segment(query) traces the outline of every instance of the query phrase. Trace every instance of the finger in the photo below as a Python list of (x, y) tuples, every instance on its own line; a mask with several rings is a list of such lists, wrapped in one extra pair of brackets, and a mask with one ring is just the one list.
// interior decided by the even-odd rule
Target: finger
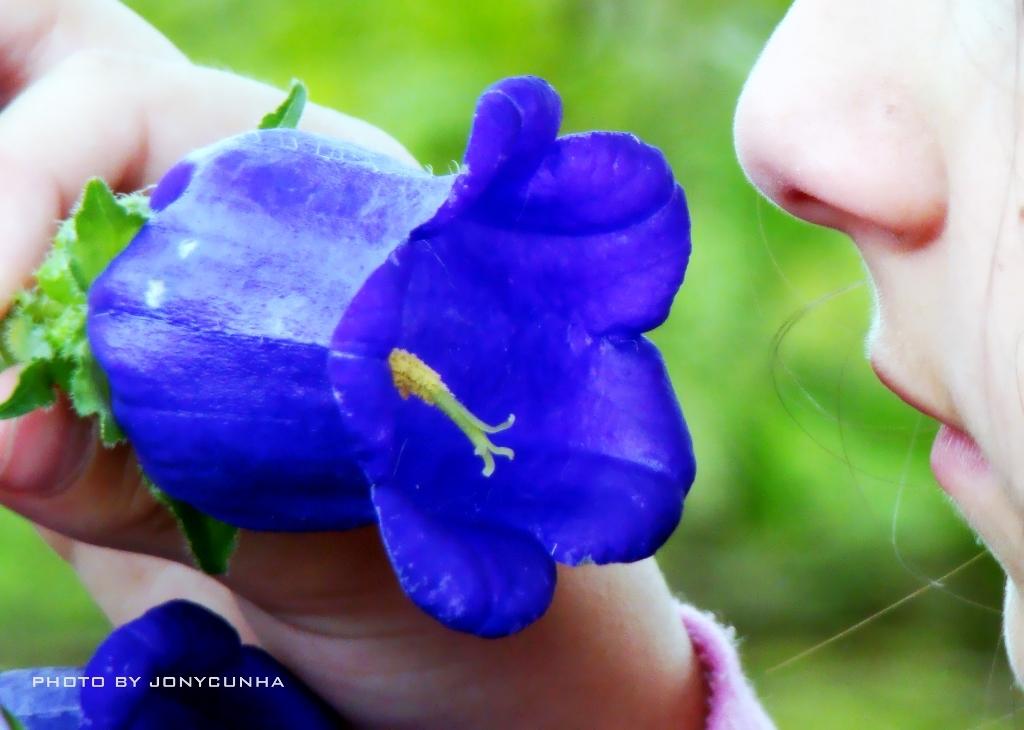
[[(121, 187), (136, 187), (153, 181), (186, 151), (229, 134), (252, 128), (261, 115), (280, 101), (280, 91), (222, 73), (178, 64), (157, 64), (117, 54), (78, 54), (22, 96), (0, 116), (0, 227), (0, 258), (17, 263), (1, 272), (16, 271), (14, 278), (0, 282), (0, 298), (7, 299), (43, 253), (55, 223), (88, 177), (99, 174)], [(126, 450), (87, 452), (92, 446), (85, 435), (90, 426), (75, 419), (65, 408), (59, 407), (0, 427), (0, 456), (7, 452), (7, 461), (0, 464), (0, 501), (43, 526), (85, 542), (188, 561), (187, 549), (168, 514), (140, 487), (136, 465)], [(386, 560), (376, 538), (327, 535), (287, 536), (246, 534), (228, 582), (256, 592), (265, 582), (269, 564), (283, 581), (314, 602), (324, 590), (325, 562), (344, 563), (351, 554), (350, 542), (369, 562)], [(373, 126), (312, 106), (302, 125), (410, 161), (411, 157), (397, 144)], [(361, 581), (366, 574), (359, 559), (339, 573), (339, 580)], [(333, 555), (332, 561), (308, 561), (309, 555)]]
[(0, 0), (0, 105), (69, 56), (87, 49), (114, 49), (170, 59), (184, 59), (183, 55), (163, 36), (132, 11), (114, 0)]
[[(73, 538), (121, 549), (138, 550), (180, 559), (185, 552), (172, 517), (140, 484), (139, 471), (128, 449), (103, 450), (98, 447), (93, 421), (77, 418), (63, 402), (46, 411), (37, 411), (12, 421), (0, 421), (0, 503), (38, 524)], [(16, 373), (10, 371), (0, 374), (0, 399), (13, 389)]]
[[(75, 55), (20, 97), (0, 115), (0, 261), (0, 302), (6, 301), (26, 282), (30, 272), (40, 261), (56, 228), (56, 221), (68, 211), (88, 177), (100, 176), (119, 189), (135, 189), (156, 181), (160, 175), (189, 150), (255, 127), (262, 115), (282, 101), (280, 90), (223, 72), (174, 63), (161, 63), (119, 53), (91, 52)], [(317, 107), (311, 107), (302, 126), (411, 162), (411, 157), (395, 140), (365, 122)]]
[[(93, 53), (75, 57), (28, 92), (0, 116), (0, 261), (0, 302), (6, 302), (27, 280), (46, 250), (57, 219), (64, 213), (86, 179), (99, 174), (116, 185), (139, 186), (154, 180), (186, 151), (229, 134), (251, 128), (263, 112), (280, 100), (280, 91), (226, 74), (177, 64), (155, 64), (117, 54)], [(0, 453), (15, 449), (13, 464), (8, 467), (7, 483), (16, 491), (41, 493), (51, 489), (64, 475), (53, 472), (52, 444), (64, 444), (60, 464), (76, 462), (85, 457), (81, 441), (64, 439), (81, 433), (65, 411), (59, 408), (47, 414), (33, 414), (27, 421), (6, 425), (0, 435)], [(327, 110), (311, 108), (308, 127), (400, 156), (408, 154), (381, 132), (364, 123)], [(98, 460), (98, 469), (119, 471), (128, 462), (117, 452)], [(37, 435), (13, 440), (18, 429), (28, 428)]]
[[(193, 557), (171, 514), (151, 496), (141, 482), (139, 469), (129, 449), (102, 450), (95, 446), (93, 425), (59, 406), (48, 412), (33, 413), (14, 422), (0, 422), (0, 438), (11, 440), (6, 456), (0, 451), (0, 503), (34, 522), (57, 552), (74, 564), (93, 594), (102, 597), (101, 604), (115, 622), (132, 619), (148, 607), (174, 597), (192, 597), (232, 619), (239, 614), (226, 600), (228, 593), (218, 583), (192, 569)], [(379, 612), (381, 595), (392, 596), (392, 604), (403, 603), (375, 529), (337, 533), (275, 533), (243, 531), (229, 573), (221, 578), (223, 584), (268, 611), (336, 613), (362, 617), (366, 627), (393, 619)], [(129, 553), (141, 553), (154, 558), (133, 561)], [(0, 379), (9, 388), (10, 373), (3, 373)], [(172, 570), (168, 560), (182, 565)], [(84, 452), (70, 459), (67, 453)]]
[[(154, 598), (175, 596), (177, 590), (194, 589), (201, 594), (208, 579), (192, 571), (173, 575), (169, 582), (154, 583), (158, 576), (149, 569), (170, 560), (191, 567), (192, 555), (171, 514), (155, 500), (141, 482), (139, 469), (129, 449), (103, 450), (96, 445), (93, 422), (76, 417), (63, 403), (49, 411), (33, 413), (15, 421), (0, 422), (0, 443), (7, 442), (7, 450), (0, 446), (0, 503), (40, 526), (56, 550), (85, 571), (83, 578), (118, 594), (117, 584), (126, 579), (125, 600), (145, 588)], [(239, 538), (239, 548), (224, 583), (269, 610), (300, 606), (315, 611), (340, 590), (351, 599), (350, 612), (357, 612), (363, 596), (397, 590), (376, 531), (366, 530), (345, 533), (292, 534), (245, 532)], [(141, 553), (163, 559), (141, 567), (136, 575), (99, 568), (103, 563), (100, 554), (81, 547), (80, 542), (108, 549), (105, 554)], [(0, 373), (0, 399), (13, 387), (14, 371)], [(145, 595), (130, 600), (127, 607), (144, 606), (148, 600)], [(112, 583), (103, 584), (103, 569)], [(137, 615), (114, 613), (113, 618)], [(219, 611), (221, 604), (206, 602)], [(330, 610), (339, 608), (333, 601)]]
[(114, 626), (120, 626), (136, 618), (152, 608), (174, 599), (183, 598), (207, 607), (230, 622), (239, 632), (246, 643), (255, 643), (254, 634), (243, 617), (231, 592), (217, 581), (189, 567), (160, 558), (99, 547), (75, 541), (46, 529), (39, 529), (41, 536), (53, 549), (73, 567), (84, 585)]
[[(0, 503), (36, 523), (57, 551), (81, 569), (87, 585), (110, 592), (115, 598), (105, 604), (115, 621), (136, 616), (135, 609), (161, 598), (212, 595), (206, 604), (219, 611), (225, 605), (204, 584), (211, 580), (192, 571), (161, 579), (141, 562), (127, 571), (102, 568), (104, 558), (80, 543), (111, 549), (101, 553), (108, 556), (140, 553), (165, 559), (149, 565), (168, 565), (167, 559), (191, 567), (193, 558), (169, 511), (155, 501), (141, 482), (138, 467), (129, 449), (104, 450), (96, 447), (93, 424), (60, 405), (47, 412), (36, 412), (15, 421), (0, 422), (0, 443), (7, 440), (9, 449), (0, 448)], [(392, 619), (379, 613), (380, 595), (391, 595), (401, 604), (400, 593), (375, 529), (337, 533), (286, 534), (244, 531), (224, 584), (267, 610), (322, 612), (364, 616), (366, 626)], [(14, 371), (0, 374), (0, 399), (13, 387)], [(110, 608), (124, 602), (127, 610)], [(129, 585), (117, 588), (126, 579)]]

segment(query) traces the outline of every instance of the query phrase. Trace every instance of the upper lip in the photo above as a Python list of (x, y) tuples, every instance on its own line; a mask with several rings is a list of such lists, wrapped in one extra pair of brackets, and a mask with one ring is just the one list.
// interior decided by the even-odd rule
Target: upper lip
[(903, 385), (899, 378), (890, 371), (876, 359), (871, 358), (871, 367), (880, 381), (891, 391), (907, 404), (925, 415), (945, 425), (963, 432), (964, 430), (961, 420), (955, 413), (944, 411), (926, 402), (920, 397), (912, 393), (911, 389)]

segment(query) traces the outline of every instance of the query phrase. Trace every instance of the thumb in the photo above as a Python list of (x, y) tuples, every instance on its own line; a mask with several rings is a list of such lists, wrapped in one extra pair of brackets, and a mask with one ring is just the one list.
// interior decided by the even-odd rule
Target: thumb
[[(94, 427), (90, 422), (73, 419), (64, 419), (50, 409), (46, 411), (35, 411), (21, 418), (0, 422), (0, 492), (22, 493), (39, 495), (59, 490), (79, 476), (94, 455), (95, 449)], [(5, 401), (16, 385), (20, 368), (13, 368), (0, 374), (0, 402)]]
[[(54, 533), (79, 542), (134, 553), (146, 554), (192, 565), (192, 556), (172, 514), (143, 486), (136, 458), (128, 447), (106, 449), (99, 447), (92, 419), (79, 419), (63, 400), (51, 409), (33, 412), (19, 419), (0, 423), (0, 504)], [(298, 604), (334, 607), (336, 597), (357, 594), (366, 598), (367, 609), (349, 613), (374, 616), (387, 612), (398, 613), (403, 622), (409, 614), (418, 615), (397, 585), (375, 528), (336, 533), (282, 533), (241, 531), (229, 573), (221, 577), (226, 586), (269, 610), (288, 611)], [(15, 372), (0, 373), (0, 403), (14, 387)]]
[[(30, 413), (18, 419), (0, 422), (0, 503), (39, 525), (72, 538), (115, 548), (144, 552), (180, 560), (182, 548), (173, 517), (142, 486), (138, 469), (130, 451), (124, 448), (109, 450), (99, 448), (93, 420), (77, 418), (62, 398), (54, 407)], [(0, 372), (0, 403), (13, 391), (18, 375), (17, 369)]]

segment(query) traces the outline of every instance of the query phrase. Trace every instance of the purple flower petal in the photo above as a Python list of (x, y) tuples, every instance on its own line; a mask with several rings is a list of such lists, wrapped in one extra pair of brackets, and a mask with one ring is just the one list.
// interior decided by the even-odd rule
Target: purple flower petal
[[(501, 93), (483, 95), (466, 158), (470, 168), (456, 184), (449, 202), (378, 270), (354, 298), (335, 332), (329, 368), (341, 412), (354, 433), (363, 434), (362, 463), (372, 485), (386, 543), (404, 588), (420, 606), (450, 626), (479, 633), (502, 634), (535, 618), (539, 592), (528, 602), (515, 572), (530, 553), (522, 539), (528, 534), (545, 556), (570, 564), (636, 560), (653, 554), (675, 527), (695, 471), (690, 439), (659, 355), (641, 333), (663, 321), (684, 273), (689, 253), (689, 221), (684, 197), (661, 153), (629, 135), (598, 132), (555, 140), (549, 123), (557, 118), (547, 85), (530, 79), (511, 85), (517, 95), (514, 105)], [(404, 399), (396, 389), (388, 359), (394, 347), (411, 353), (437, 373), (454, 396), (481, 420), (495, 425), (514, 413), (516, 424), (493, 439), (516, 454), (487, 477), (465, 434), (441, 410), (415, 397)], [(482, 578), (499, 569), (486, 557), (481, 568), (471, 556), (507, 554), (503, 578)], [(458, 611), (467, 595), (474, 599), (464, 619)], [(500, 615), (490, 604), (516, 607)]]
[[(595, 132), (558, 138), (561, 101), (546, 81), (526, 76), (496, 83), (480, 98), (462, 171), (456, 178), (434, 178), (338, 143), (291, 131), (242, 136), (195, 154), (173, 170), (153, 195), (158, 213), (98, 282), (91, 296), (89, 335), (112, 388), (115, 414), (136, 448), (146, 471), (162, 490), (230, 523), (258, 529), (345, 529), (377, 518), (402, 586), (420, 606), (450, 626), (492, 637), (514, 631), (540, 616), (551, 597), (555, 560), (571, 564), (641, 559), (653, 553), (676, 525), (695, 470), (690, 440), (659, 355), (642, 334), (664, 321), (690, 256), (689, 221), (684, 194), (661, 153), (628, 134)], [(396, 352), (410, 368), (399, 391), (391, 365)], [(504, 422), (513, 413), (516, 423), (487, 441), (486, 425)]]
[[(694, 474), (691, 443), (657, 350), (645, 338), (593, 337), (578, 324), (541, 311), (528, 315), (509, 310), (501, 289), (478, 284), (478, 272), (449, 263), (435, 243), (411, 245), (377, 274), (348, 310), (353, 322), (364, 323), (363, 302), (381, 312), (376, 294), (404, 282), (408, 308), (387, 341), (352, 341), (344, 320), (337, 333), (330, 369), (348, 422), (362, 428), (372, 446), (364, 450), (374, 458), (364, 463), (375, 484), (394, 484), (415, 491), (423, 510), (469, 520), (505, 523), (532, 533), (556, 559), (568, 563), (625, 561), (648, 556), (663, 543), (678, 521), (683, 499)], [(514, 412), (515, 425), (495, 438), (516, 451), (513, 462), (500, 462), (493, 476), (485, 478), (465, 436), (439, 410), (413, 398), (404, 401), (395, 390), (385, 356), (394, 345), (417, 353), (426, 363), (438, 366), (450, 389), (479, 417), (497, 423)], [(453, 323), (444, 313), (473, 311), (473, 320)], [(384, 320), (376, 319), (375, 336), (389, 331)], [(358, 358), (348, 354), (357, 344), (366, 345)], [(458, 292), (460, 307), (452, 304), (452, 292)]]
[[(102, 643), (86, 666), (85, 676), (105, 678), (104, 687), (84, 687), (82, 694), (82, 706), (85, 717), (84, 727), (101, 728), (131, 728), (141, 712), (153, 703), (164, 704), (148, 685), (152, 679), (161, 676), (193, 673), (212, 674), (229, 667), (242, 647), (237, 632), (221, 619), (208, 611), (186, 601), (172, 601), (148, 612), (142, 617), (116, 630)], [(137, 684), (116, 688), (116, 677), (142, 677)]]
[[(85, 668), (85, 676), (105, 678), (102, 687), (89, 682), (81, 691), (83, 727), (108, 730), (192, 728), (199, 730), (241, 726), (250, 730), (292, 727), (315, 730), (339, 727), (340, 722), (331, 709), (266, 652), (255, 647), (243, 646), (236, 631), (227, 622), (201, 606), (184, 601), (169, 601), (113, 632), (103, 643)], [(138, 678), (137, 684), (126, 680), (124, 688), (116, 686), (116, 678)], [(193, 686), (179, 686), (181, 677), (192, 680)], [(172, 686), (163, 686), (166, 677)], [(205, 679), (199, 687), (196, 678)], [(209, 678), (219, 683), (213, 687)]]
[(556, 136), (561, 122), (561, 101), (557, 93), (545, 80), (536, 77), (524, 76), (505, 79), (489, 87), (481, 96), (475, 112), (462, 172), (457, 179), (445, 204), (421, 231), (435, 230), (466, 211), (486, 192), (515, 186), (533, 173)]
[[(533, 280), (526, 293), (582, 318), (591, 333), (647, 331), (663, 323), (684, 276), (690, 252), (689, 221), (685, 199), (660, 151), (627, 134), (595, 132), (564, 137), (555, 142), (533, 176), (518, 188), (487, 197), (465, 219), (461, 236), (468, 256), (489, 256), (492, 267), (500, 267), (520, 281)], [(448, 236), (459, 235), (449, 228)]]
[(446, 205), (413, 236), (428, 239), (439, 233), (449, 238), (462, 234), (463, 255), (482, 258), (488, 268), (503, 270), (522, 281), (527, 292), (556, 302), (558, 306), (581, 312), (594, 334), (614, 330), (643, 332), (662, 324), (684, 276), (690, 253), (690, 223), (684, 195), (661, 151), (626, 133), (592, 132), (555, 138), (562, 110), (556, 92), (543, 80), (524, 76), (498, 83), (481, 96), (465, 158), (466, 170), (457, 180)]
[(440, 517), (421, 507), (423, 503), (396, 485), (383, 485), (374, 489), (374, 501), (378, 510), (382, 535), (390, 558), (403, 589), (417, 605), (449, 627), (492, 638), (518, 631), (542, 615), (550, 602), (556, 581), (554, 566), (549, 557), (530, 535), (496, 523), (459, 521), (447, 515)]
[[(0, 672), (0, 706), (9, 712), (30, 730), (81, 730), (81, 712), (77, 680), (82, 674), (80, 669), (68, 667), (43, 667), (11, 670)], [(8, 730), (7, 725), (0, 718), (0, 728)]]
[(366, 480), (351, 458), (352, 440), (341, 423), (325, 373), (328, 343), (342, 311), (367, 278), (415, 226), (432, 216), (449, 192), (453, 179), (434, 177), (351, 145), (288, 129), (245, 134), (197, 152), (170, 171), (153, 196), (161, 209), (91, 288), (88, 330), (91, 346), (111, 384), (114, 414), (136, 449), (145, 472), (162, 490), (240, 528), (299, 530), (341, 529), (374, 521)]

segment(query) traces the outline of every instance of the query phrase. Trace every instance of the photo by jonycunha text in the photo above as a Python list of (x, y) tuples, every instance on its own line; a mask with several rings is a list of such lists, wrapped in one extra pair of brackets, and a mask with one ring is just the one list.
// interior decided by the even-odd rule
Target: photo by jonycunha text
[(102, 676), (69, 675), (57, 676), (43, 674), (31, 678), (31, 687), (58, 688), (94, 687), (135, 688), (141, 684), (153, 688), (276, 688), (285, 688), (285, 684), (281, 676), (162, 676), (150, 677), (126, 675)]

